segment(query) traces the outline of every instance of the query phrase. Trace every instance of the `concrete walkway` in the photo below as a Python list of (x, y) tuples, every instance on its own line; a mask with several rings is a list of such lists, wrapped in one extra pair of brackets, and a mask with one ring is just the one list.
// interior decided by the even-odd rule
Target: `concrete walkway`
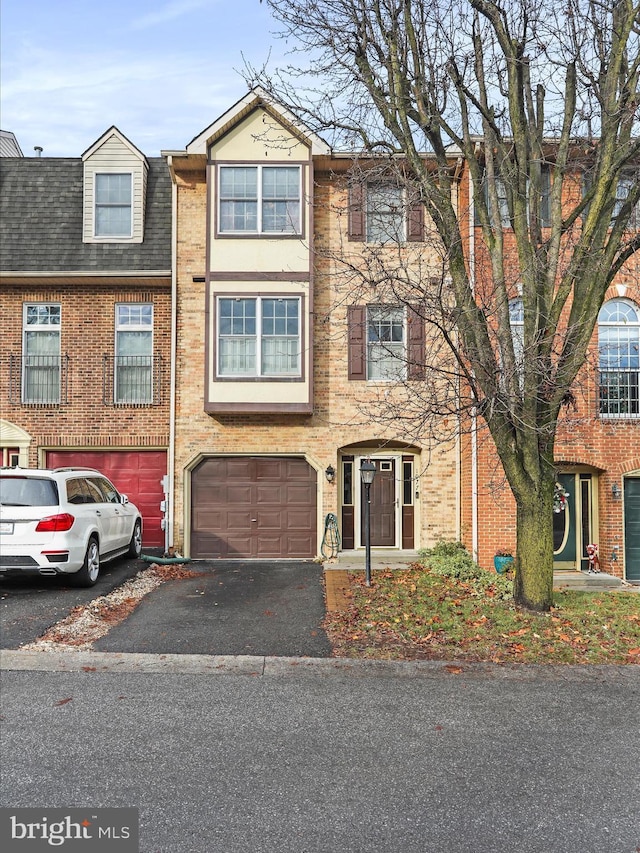
[[(328, 611), (344, 609), (348, 606), (350, 598), (349, 589), (349, 573), (365, 573), (365, 555), (363, 551), (343, 551), (334, 559), (328, 560), (323, 563), (326, 593), (326, 606)], [(610, 591), (627, 592), (640, 594), (640, 584), (631, 584), (604, 572), (591, 574), (583, 572), (560, 571), (554, 573), (554, 589), (560, 590), (567, 589), (585, 591)], [(371, 558), (372, 573), (389, 569), (407, 569), (413, 563), (419, 560), (418, 551), (404, 551), (392, 550), (372, 551)]]

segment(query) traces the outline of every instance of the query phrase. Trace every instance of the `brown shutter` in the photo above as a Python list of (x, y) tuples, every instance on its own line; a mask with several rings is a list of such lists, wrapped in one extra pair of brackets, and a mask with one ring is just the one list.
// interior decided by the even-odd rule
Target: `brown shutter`
[(424, 241), (424, 208), (422, 204), (415, 204), (410, 207), (408, 211), (407, 226), (407, 237), (408, 241)]
[(347, 318), (348, 322), (348, 379), (353, 380), (366, 380), (366, 306), (348, 306)]
[(425, 325), (423, 319), (415, 308), (409, 306), (407, 310), (408, 344), (408, 378), (411, 380), (424, 380), (425, 376), (425, 361), (426, 357), (425, 348)]
[(348, 231), (348, 239), (351, 241), (365, 241), (365, 187), (361, 184), (353, 184), (349, 189)]

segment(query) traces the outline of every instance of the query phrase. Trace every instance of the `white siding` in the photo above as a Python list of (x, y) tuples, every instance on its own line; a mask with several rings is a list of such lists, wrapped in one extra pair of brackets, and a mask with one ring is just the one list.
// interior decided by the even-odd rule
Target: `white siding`
[[(114, 132), (97, 148), (88, 156), (84, 163), (83, 242), (104, 242), (117, 243), (125, 242), (142, 243), (144, 234), (144, 213), (148, 165)], [(132, 235), (128, 237), (96, 237), (94, 220), (95, 210), (94, 199), (95, 175), (106, 173), (130, 173), (132, 177)]]

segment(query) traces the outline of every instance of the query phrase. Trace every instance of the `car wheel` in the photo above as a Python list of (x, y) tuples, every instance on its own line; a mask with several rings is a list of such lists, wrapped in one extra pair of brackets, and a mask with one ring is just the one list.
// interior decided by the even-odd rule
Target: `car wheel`
[(69, 579), (75, 586), (88, 587), (94, 586), (97, 581), (100, 569), (100, 559), (98, 541), (92, 537), (89, 542), (82, 567), (77, 573), (69, 576)]
[(128, 555), (133, 558), (139, 558), (142, 552), (142, 527), (141, 522), (138, 518), (135, 523), (131, 539), (130, 541)]

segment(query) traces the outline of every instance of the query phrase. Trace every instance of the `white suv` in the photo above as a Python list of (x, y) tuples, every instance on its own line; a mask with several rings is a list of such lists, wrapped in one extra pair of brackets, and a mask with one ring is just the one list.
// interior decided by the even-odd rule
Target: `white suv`
[(93, 586), (99, 575), (100, 563), (124, 554), (139, 558), (142, 546), (142, 521), (139, 510), (125, 496), (121, 495), (107, 478), (95, 470), (78, 468), (32, 469), (0, 469), (0, 573), (22, 573), (35, 572), (44, 575), (66, 574), (75, 586)]

